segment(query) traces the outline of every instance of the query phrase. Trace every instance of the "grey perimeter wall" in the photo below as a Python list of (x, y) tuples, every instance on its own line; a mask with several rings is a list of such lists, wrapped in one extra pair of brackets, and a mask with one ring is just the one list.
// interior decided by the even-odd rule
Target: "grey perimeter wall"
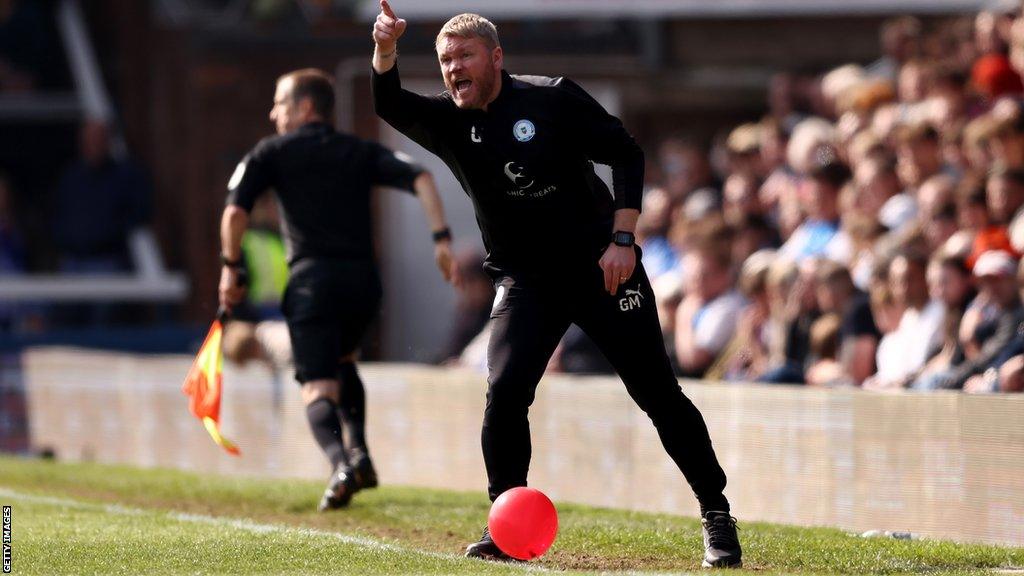
[[(932, 537), (1024, 545), (1024, 396), (979, 397), (956, 394), (875, 394), (852, 390), (820, 390), (749, 385), (683, 383), (684, 390), (703, 411), (730, 483), (727, 492), (740, 519), (832, 526), (854, 531), (874, 529), (905, 530)], [(288, 376), (276, 379), (263, 367), (225, 368), (224, 433), (242, 447), (242, 458), (228, 457), (212, 444), (201, 425), (189, 415), (179, 387), (192, 359), (185, 357), (148, 357), (57, 349), (27, 351), (23, 359), (31, 443), (35, 448), (52, 447), (61, 459), (117, 462), (234, 474), (327, 477), (327, 467), (309, 435), (295, 384)], [(616, 378), (551, 376), (542, 381), (531, 416), (535, 452), (529, 481), (556, 500), (696, 516), (697, 507), (687, 485), (663, 451), (649, 419), (633, 405)], [(383, 483), (477, 490), (484, 498), (485, 478), (478, 440), (486, 378), (479, 374), (414, 365), (369, 365), (361, 369), (368, 388), (369, 438)]]

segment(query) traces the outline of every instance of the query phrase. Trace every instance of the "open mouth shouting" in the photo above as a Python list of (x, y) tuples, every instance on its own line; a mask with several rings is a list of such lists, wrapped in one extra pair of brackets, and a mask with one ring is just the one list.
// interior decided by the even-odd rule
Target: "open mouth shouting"
[(473, 85), (473, 81), (463, 78), (461, 79), (457, 79), (452, 81), (453, 91), (454, 95), (464, 100), (471, 90)]

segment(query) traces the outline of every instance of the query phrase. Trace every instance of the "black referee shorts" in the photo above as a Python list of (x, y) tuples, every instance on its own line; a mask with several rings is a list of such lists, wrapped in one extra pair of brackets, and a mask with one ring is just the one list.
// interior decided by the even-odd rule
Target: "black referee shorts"
[(306, 258), (292, 266), (290, 278), (282, 302), (282, 310), (288, 326), (296, 371), (295, 378), (300, 383), (321, 379), (336, 379), (339, 359), (357, 349), (367, 329), (378, 313), (382, 294), (380, 279), (374, 263), (370, 262)]

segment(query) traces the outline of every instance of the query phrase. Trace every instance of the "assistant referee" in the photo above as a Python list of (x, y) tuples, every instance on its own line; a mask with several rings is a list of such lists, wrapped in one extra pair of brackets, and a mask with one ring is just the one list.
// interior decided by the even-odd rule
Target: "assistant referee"
[[(219, 292), (221, 305), (229, 309), (243, 300), (244, 288), (238, 285), (242, 237), (248, 225), (249, 214), (258, 196), (273, 188), (280, 203), (290, 276), (282, 303), (293, 350), (296, 378), (300, 385), (311, 432), (332, 465), (332, 474), (319, 506), (320, 511), (346, 506), (355, 492), (378, 484), (365, 439), (365, 392), (354, 363), (357, 347), (378, 310), (382, 292), (372, 246), (370, 198), (372, 186), (387, 186), (413, 192), (419, 197), (433, 233), (436, 263), (447, 281), (452, 281), (455, 270), (443, 208), (431, 175), (409, 159), (378, 144), (337, 132), (332, 125), (335, 101), (332, 79), (321, 70), (305, 69), (288, 73), (278, 79), (270, 116), (278, 135), (263, 139), (242, 159), (228, 185), (229, 192), (221, 223), (222, 271)], [(348, 435), (348, 449), (344, 443), (343, 423)]]
[[(679, 386), (666, 355), (651, 286), (639, 260), (633, 236), (641, 204), (644, 154), (620, 122), (570, 79), (511, 75), (502, 70), (503, 54), (494, 24), (476, 14), (461, 14), (448, 21), (437, 36), (435, 47), (447, 92), (433, 96), (420, 96), (401, 88), (396, 60), (397, 41), (407, 26), (383, 0), (374, 28), (373, 91), (377, 115), (446, 162), (472, 200), (488, 254), (485, 266), (497, 283), (498, 299), (492, 312), (494, 324), (488, 351), (489, 385), (481, 435), (491, 500), (509, 488), (526, 485), (531, 452), (528, 411), (548, 361), (569, 324), (576, 323), (594, 340), (622, 378), (630, 395), (652, 420), (665, 447), (693, 489), (701, 506), (705, 543), (704, 566), (741, 566), (741, 549), (724, 490), (727, 479), (715, 456), (704, 419)], [(485, 529), (482, 539), (468, 547), (467, 556), (506, 560)], [(614, 196), (594, 173), (593, 162), (612, 166)]]

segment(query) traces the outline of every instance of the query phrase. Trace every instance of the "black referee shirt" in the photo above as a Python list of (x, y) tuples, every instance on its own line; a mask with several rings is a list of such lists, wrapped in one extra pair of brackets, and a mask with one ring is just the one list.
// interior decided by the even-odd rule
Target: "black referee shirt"
[(359, 260), (373, 259), (370, 201), (370, 189), (376, 185), (389, 186), (413, 192), (414, 179), (424, 171), (419, 166), (378, 144), (340, 133), (326, 123), (310, 123), (288, 134), (264, 138), (241, 161), (230, 181), (227, 202), (250, 212), (258, 196), (271, 187), (276, 191), (283, 218), (283, 232), (290, 265), (308, 257)]
[[(476, 215), (488, 253), (487, 264), (491, 272), (550, 272), (593, 263), (611, 239), (614, 211), (619, 208), (640, 209), (643, 181), (644, 160), (642, 151), (617, 118), (607, 113), (594, 99), (570, 79), (535, 76), (511, 76), (502, 70), (500, 94), (485, 110), (459, 110), (448, 92), (433, 96), (421, 96), (401, 88), (397, 64), (385, 74), (372, 73), (373, 91), (376, 114), (447, 163), (473, 202)], [(594, 172), (593, 162), (612, 166), (614, 197)]]

